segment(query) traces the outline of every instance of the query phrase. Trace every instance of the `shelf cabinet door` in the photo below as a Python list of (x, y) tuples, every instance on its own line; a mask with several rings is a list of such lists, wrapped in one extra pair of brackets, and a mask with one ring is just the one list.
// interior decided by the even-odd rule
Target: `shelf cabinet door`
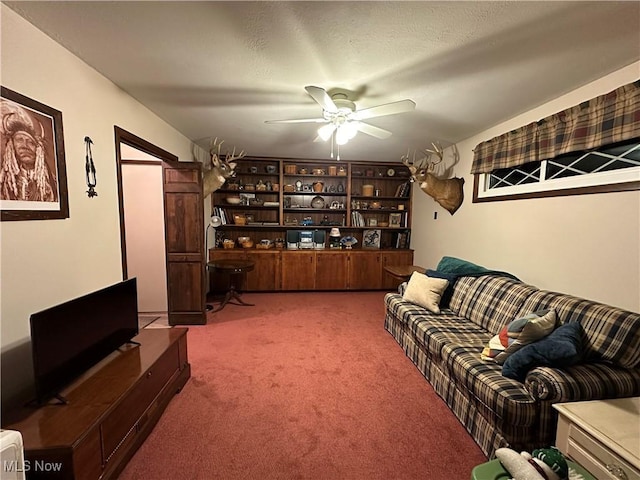
[(398, 278), (394, 277), (384, 270), (384, 267), (392, 265), (413, 265), (413, 250), (400, 250), (395, 252), (382, 252), (382, 288), (386, 290), (396, 290), (402, 281)]
[(348, 287), (350, 290), (373, 289), (381, 289), (381, 253), (378, 251), (351, 251), (349, 254), (349, 282)]
[(329, 252), (324, 252), (318, 251), (316, 254), (316, 290), (343, 290), (347, 289), (348, 273), (348, 255), (341, 251)]
[(247, 260), (254, 261), (255, 265), (254, 269), (246, 274), (246, 279), (245, 290), (250, 291), (274, 291), (279, 289), (280, 271), (280, 252), (269, 250), (251, 250), (246, 252), (246, 256)]
[(315, 288), (316, 264), (316, 256), (314, 251), (292, 251), (282, 255), (282, 290), (312, 290)]

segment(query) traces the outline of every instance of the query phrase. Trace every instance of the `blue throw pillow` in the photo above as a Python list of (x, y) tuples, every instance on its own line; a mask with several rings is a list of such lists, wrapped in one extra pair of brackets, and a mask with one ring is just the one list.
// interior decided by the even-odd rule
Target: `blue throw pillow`
[(529, 370), (539, 366), (556, 367), (562, 368), (576, 364), (582, 359), (582, 328), (579, 322), (569, 322), (559, 327), (546, 337), (540, 340), (525, 346), (508, 357), (503, 364), (502, 375), (523, 383)]
[(449, 282), (447, 287), (442, 295), (440, 302), (440, 308), (448, 308), (451, 299), (453, 294), (453, 289), (456, 281), (459, 275), (451, 273), (440, 272), (436, 270), (427, 269), (425, 273), (428, 277), (443, 279), (445, 279)]

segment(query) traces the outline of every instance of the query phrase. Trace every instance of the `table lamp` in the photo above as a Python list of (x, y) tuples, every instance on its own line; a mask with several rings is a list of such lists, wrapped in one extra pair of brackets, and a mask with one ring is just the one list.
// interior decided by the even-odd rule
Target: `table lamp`
[(217, 248), (216, 233), (216, 228), (222, 225), (222, 221), (220, 217), (218, 216), (212, 215), (214, 216), (211, 216), (209, 224), (207, 225), (206, 232), (206, 236), (205, 243), (207, 247), (208, 248), (209, 248), (209, 244), (208, 237), (209, 228), (213, 228), (214, 236), (214, 243), (213, 248)]
[(341, 235), (339, 228), (335, 227), (334, 227), (330, 230), (329, 239), (329, 247), (333, 249), (340, 249), (341, 247), (340, 239)]

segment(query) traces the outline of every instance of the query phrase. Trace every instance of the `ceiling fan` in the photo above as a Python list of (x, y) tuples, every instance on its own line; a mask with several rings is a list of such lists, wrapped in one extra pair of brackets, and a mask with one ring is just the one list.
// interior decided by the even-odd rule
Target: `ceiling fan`
[(357, 110), (354, 102), (348, 99), (346, 93), (336, 93), (331, 96), (322, 88), (315, 86), (306, 86), (305, 90), (323, 109), (321, 118), (294, 119), (282, 120), (269, 120), (264, 123), (325, 123), (318, 130), (318, 136), (314, 141), (327, 141), (335, 135), (335, 142), (339, 145), (344, 145), (356, 135), (358, 131), (376, 138), (383, 139), (390, 137), (392, 132), (361, 121), (376, 117), (408, 112), (414, 110), (416, 104), (411, 100), (407, 99), (376, 106), (361, 110)]

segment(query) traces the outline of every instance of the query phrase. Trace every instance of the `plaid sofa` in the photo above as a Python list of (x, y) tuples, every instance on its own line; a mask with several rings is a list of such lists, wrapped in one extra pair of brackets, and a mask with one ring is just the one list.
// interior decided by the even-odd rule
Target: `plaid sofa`
[[(388, 293), (385, 297), (385, 327), (469, 432), (488, 458), (493, 458), (496, 448), (505, 447), (527, 451), (554, 444), (557, 420), (552, 404), (559, 402), (625, 397), (640, 395), (640, 314), (564, 294), (541, 290), (510, 278), (494, 275), (460, 277), (455, 284), (449, 307), (437, 315), (401, 298), (406, 284), (401, 285), (397, 293)], [(538, 367), (529, 371), (524, 384), (502, 376), (501, 365), (481, 360), (480, 353), (488, 341), (513, 319), (544, 308), (555, 308), (560, 323), (580, 321), (583, 332), (583, 362), (564, 369)]]

